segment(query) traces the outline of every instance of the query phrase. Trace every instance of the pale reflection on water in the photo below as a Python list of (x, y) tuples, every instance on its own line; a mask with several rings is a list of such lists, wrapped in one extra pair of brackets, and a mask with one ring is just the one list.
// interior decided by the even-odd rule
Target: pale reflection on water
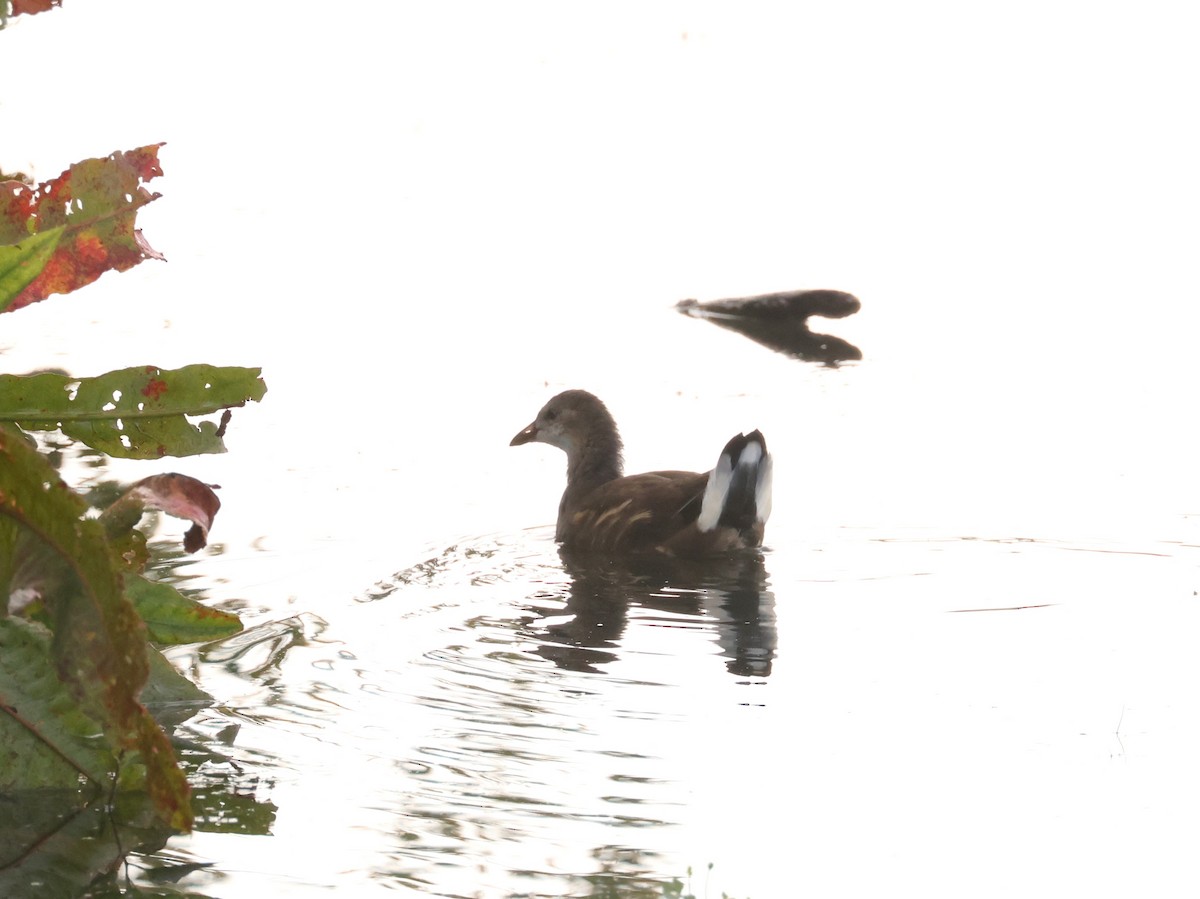
[(561, 557), (548, 528), (462, 540), (333, 605), (324, 619), (305, 611), (195, 652), (189, 670), (224, 702), (191, 726), (208, 735), (236, 724), (233, 753), (279, 810), (271, 837), (244, 846), (228, 835), (197, 834), (174, 847), (214, 864), (186, 881), (228, 897), (278, 888), (283, 870), (289, 896), (350, 884), (358, 895), (399, 891), (446, 896), (661, 895), (664, 881), (714, 862), (713, 882), (734, 895), (783, 895), (793, 877), (810, 878), (832, 895), (848, 895), (880, 874), (846, 873), (861, 839), (897, 847), (880, 864), (902, 879), (936, 863), (953, 879), (989, 858), (997, 840), (1038, 864), (1048, 864), (1054, 841), (1138, 844), (1147, 821), (1182, 810), (1196, 793), (1156, 767), (1198, 744), (1197, 713), (1179, 706), (1188, 659), (1181, 622), (1200, 623), (1191, 585), (1200, 547), (1176, 544), (1108, 545), (1014, 537), (976, 539), (934, 534), (852, 532), (808, 550), (805, 573), (770, 549), (706, 568), (596, 567)]
[(310, 614), (269, 622), (197, 652), (189, 667), (212, 691), (240, 697), (211, 717), (242, 723), (239, 745), (276, 780), (294, 775), (302, 793), (319, 757), (336, 748), (339, 769), (375, 768), (369, 799), (358, 789), (338, 800), (349, 812), (360, 801), (387, 820), (366, 842), (376, 847), (354, 859), (362, 874), (384, 887), (404, 885), (444, 895), (558, 894), (607, 886), (621, 895), (661, 895), (661, 884), (701, 862), (680, 851), (670, 833), (688, 817), (689, 769), (703, 757), (689, 712), (698, 680), (720, 693), (755, 690), (765, 684), (776, 650), (775, 619), (764, 559), (758, 552), (705, 565), (612, 567), (561, 559), (548, 527), (513, 536), (480, 538), (459, 543), (372, 586), (338, 614), (334, 627)]

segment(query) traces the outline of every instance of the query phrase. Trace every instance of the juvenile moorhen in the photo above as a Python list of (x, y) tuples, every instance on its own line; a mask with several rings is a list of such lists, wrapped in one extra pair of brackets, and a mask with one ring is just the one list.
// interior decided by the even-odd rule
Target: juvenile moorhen
[(612, 555), (656, 553), (684, 558), (697, 558), (760, 545), (771, 506), (772, 462), (760, 431), (737, 435), (728, 442), (712, 472), (657, 471), (623, 477), (622, 442), (612, 415), (596, 395), (575, 389), (560, 393), (546, 403), (533, 422), (513, 437), (510, 446), (542, 441), (567, 453), (567, 485), (559, 506), (555, 538), (568, 549)]

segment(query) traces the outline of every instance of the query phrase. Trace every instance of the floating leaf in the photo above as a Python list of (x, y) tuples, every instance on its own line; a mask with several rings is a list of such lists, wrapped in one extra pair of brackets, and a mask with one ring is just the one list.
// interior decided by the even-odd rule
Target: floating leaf
[(194, 365), (167, 371), (154, 366), (137, 366), (86, 379), (76, 379), (60, 373), (44, 372), (32, 375), (0, 375), (0, 420), (12, 420), (29, 429), (61, 429), (64, 434), (115, 457), (146, 458), (225, 452), (222, 429), (209, 420), (193, 424), (187, 417), (205, 415), (261, 399), (267, 390), (259, 368)]
[(17, 244), (0, 246), (0, 311), (4, 311), (40, 273), (56, 250), (65, 229), (60, 227), (45, 230), (27, 237)]
[(824, 289), (781, 292), (750, 297), (701, 302), (691, 299), (680, 301), (676, 308), (685, 315), (706, 320), (721, 327), (739, 332), (762, 345), (800, 359), (834, 365), (840, 361), (862, 359), (862, 353), (857, 347), (838, 337), (813, 333), (808, 326), (808, 317), (842, 318), (857, 312), (861, 308), (860, 300), (848, 293)]
[(18, 245), (33, 236), (53, 229), (64, 229), (60, 240), (39, 274), (6, 307), (10, 311), (59, 293), (69, 292), (94, 281), (107, 270), (125, 271), (147, 258), (163, 258), (148, 246), (135, 227), (137, 210), (161, 196), (146, 189), (142, 184), (162, 174), (158, 161), (159, 143), (76, 163), (59, 176), (33, 188), (16, 181), (5, 181), (0, 192), (0, 245)]

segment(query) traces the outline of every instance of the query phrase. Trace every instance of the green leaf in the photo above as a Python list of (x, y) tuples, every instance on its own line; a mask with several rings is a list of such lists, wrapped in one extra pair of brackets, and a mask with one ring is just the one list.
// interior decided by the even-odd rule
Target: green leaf
[(23, 239), (18, 245), (0, 246), (0, 312), (5, 310), (39, 274), (53, 255), (65, 230), (64, 226), (40, 232)]
[(209, 421), (191, 423), (186, 416), (200, 416), (261, 400), (267, 389), (259, 368), (194, 365), (167, 371), (153, 366), (136, 366), (81, 380), (51, 371), (26, 376), (0, 375), (0, 420), (13, 421), (28, 429), (61, 429), (63, 433), (110, 455), (125, 458), (151, 458), (225, 452), (221, 428)]
[(141, 576), (131, 575), (126, 577), (126, 594), (146, 624), (151, 641), (162, 644), (183, 644), (209, 641), (229, 636), (242, 630), (244, 626), (236, 615), (208, 607), (197, 601), (185, 596), (169, 584), (150, 581)]
[(101, 725), (84, 713), (58, 676), (51, 657), (49, 634), (39, 625), (14, 617), (0, 618), (0, 790), (77, 787), (81, 774), (99, 786), (105, 784), (116, 764), (112, 749), (103, 736)]
[(123, 581), (106, 544), (103, 528), (98, 521), (84, 519), (85, 505), (16, 429), (0, 424), (0, 513), (33, 534), (64, 563), (69, 576), (60, 588), (43, 597), (53, 616), (52, 655), (60, 677), (84, 709), (100, 722), (113, 745), (139, 752), (145, 764), (147, 789), (165, 820), (178, 829), (189, 829), (188, 786), (165, 735), (137, 699), (147, 676), (144, 624), (123, 593)]
[(0, 618), (5, 614), (13, 588), (17, 564), (16, 549), (21, 532), (18, 526), (13, 521), (0, 516)]
[[(163, 457), (223, 453), (226, 447), (215, 423), (202, 421), (194, 425), (181, 416), (177, 418), (144, 419), (120, 424), (90, 421), (62, 423), (61, 430), (65, 435), (115, 458), (150, 459)], [(46, 423), (21, 422), (23, 427), (46, 428)]]

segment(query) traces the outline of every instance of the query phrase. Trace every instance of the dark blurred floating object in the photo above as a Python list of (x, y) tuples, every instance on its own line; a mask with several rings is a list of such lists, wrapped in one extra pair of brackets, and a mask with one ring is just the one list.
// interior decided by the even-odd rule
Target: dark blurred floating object
[(862, 353), (857, 347), (835, 336), (812, 333), (806, 320), (813, 315), (829, 318), (842, 318), (858, 312), (862, 303), (852, 294), (833, 290), (817, 289), (774, 293), (742, 298), (723, 299), (701, 303), (693, 298), (680, 301), (676, 308), (685, 315), (709, 321), (721, 327), (736, 331), (769, 348), (806, 361), (820, 362), (832, 366), (842, 361), (862, 359)]

